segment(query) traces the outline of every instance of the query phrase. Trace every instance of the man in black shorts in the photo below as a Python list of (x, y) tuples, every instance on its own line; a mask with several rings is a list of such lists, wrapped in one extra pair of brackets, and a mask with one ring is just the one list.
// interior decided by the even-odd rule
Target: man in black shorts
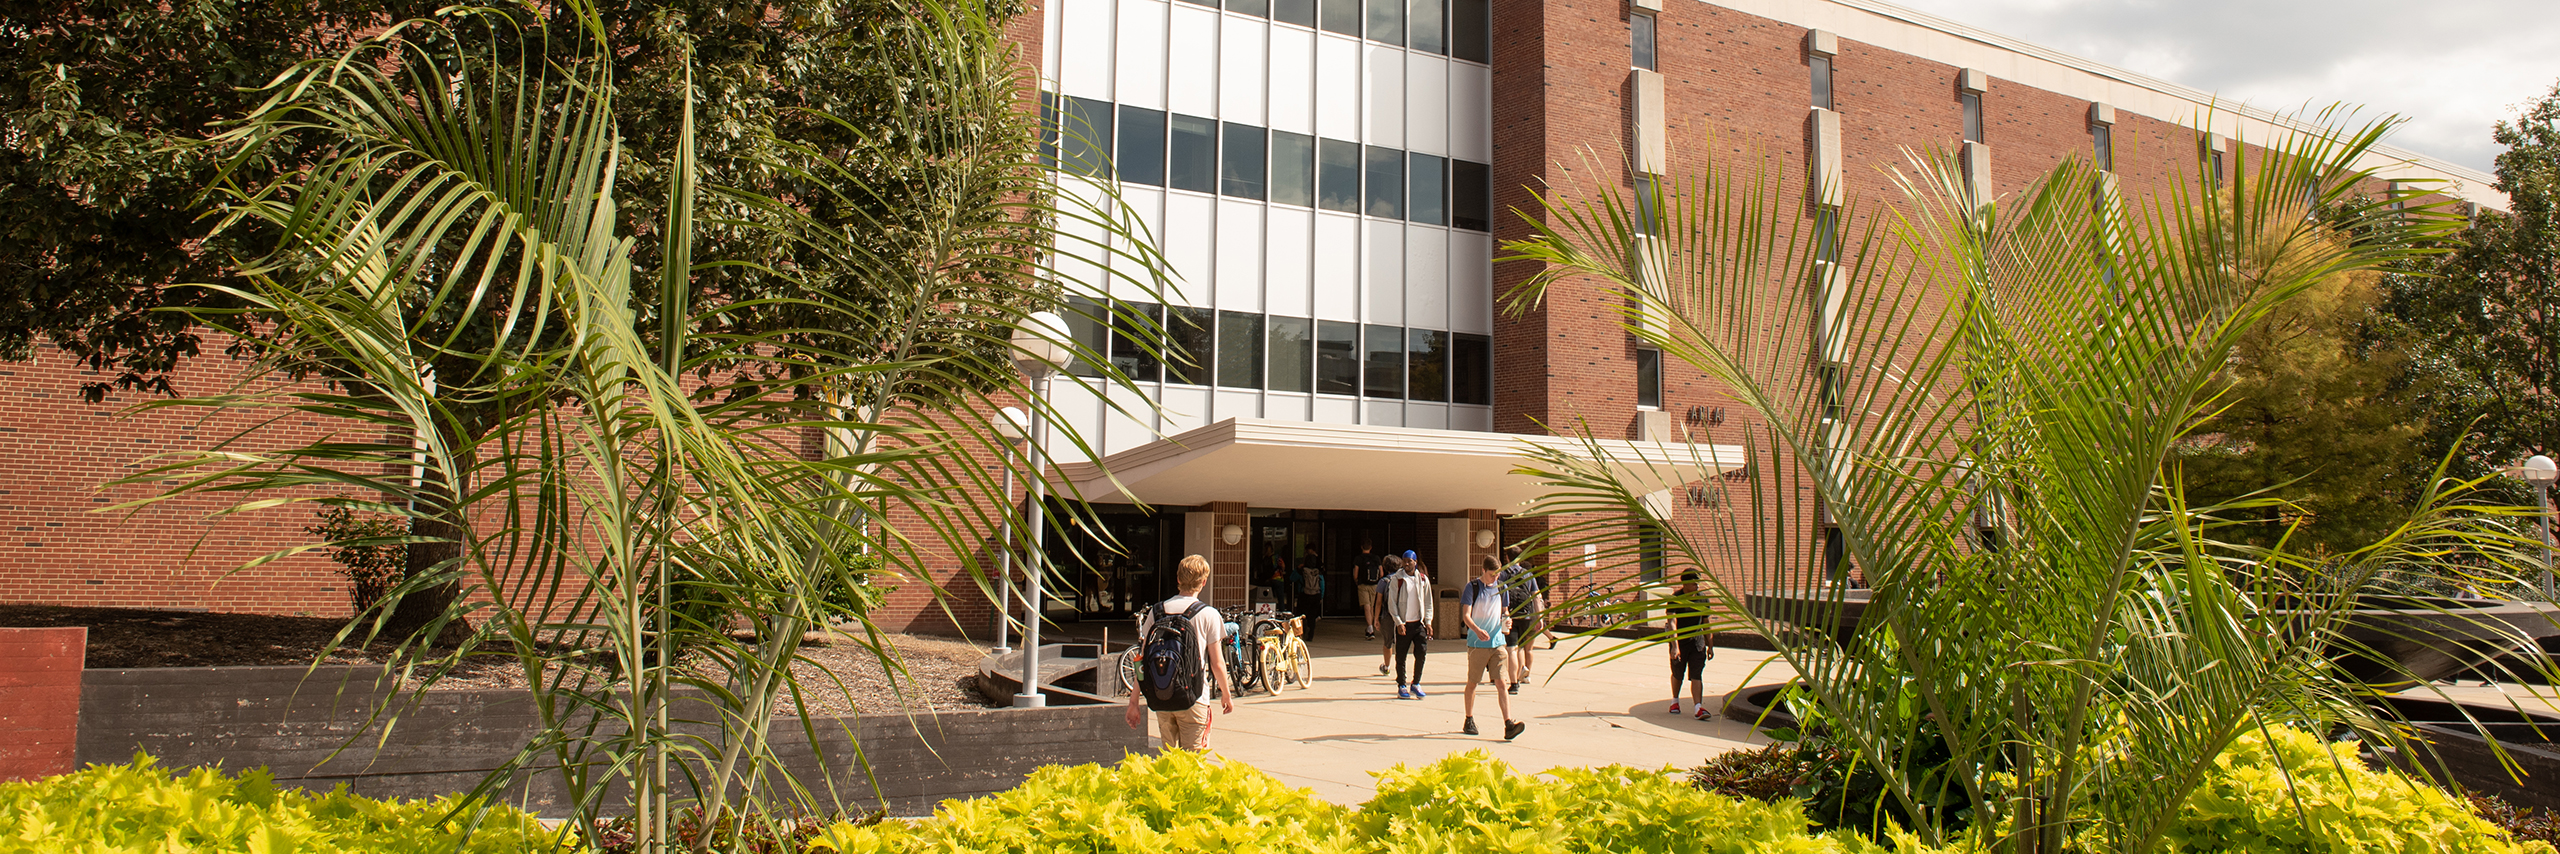
[(1714, 656), (1708, 641), (1707, 616), (1696, 604), (1696, 579), (1693, 575), (1684, 575), (1676, 603), (1672, 606), (1673, 624), (1672, 642), (1667, 645), (1670, 658), (1673, 697), (1669, 711), (1676, 716), (1684, 712), (1680, 701), (1681, 683), (1686, 678), (1694, 717), (1699, 720), (1710, 720), (1714, 714), (1703, 705), (1703, 664)]

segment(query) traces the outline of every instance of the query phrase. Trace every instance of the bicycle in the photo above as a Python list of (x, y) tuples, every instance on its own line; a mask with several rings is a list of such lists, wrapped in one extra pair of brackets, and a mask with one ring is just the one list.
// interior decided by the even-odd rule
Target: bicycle
[(1593, 585), (1587, 583), (1580, 586), (1573, 601), (1590, 603), (1577, 615), (1577, 622), (1589, 623), (1589, 628), (1606, 629), (1627, 619), (1627, 614), (1614, 610), (1626, 604), (1626, 599), (1615, 597), (1592, 601)]
[(1303, 689), (1312, 685), (1312, 654), (1303, 639), (1305, 616), (1287, 616), (1267, 621), (1258, 636), (1262, 652), (1259, 667), (1263, 672), (1265, 691), (1276, 695), (1289, 683)]

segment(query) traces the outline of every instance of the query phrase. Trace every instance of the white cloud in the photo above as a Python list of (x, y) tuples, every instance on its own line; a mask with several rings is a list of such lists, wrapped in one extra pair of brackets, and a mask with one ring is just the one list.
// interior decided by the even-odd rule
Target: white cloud
[(2489, 136), (2494, 124), (2550, 91), (2560, 74), (2560, 11), (2551, 0), (2438, 0), (2413, 3), (2400, 0), (1889, 0), (1897, 4), (2270, 109), (2318, 108), (2341, 102), (2363, 106), (2366, 115), (2398, 114), (2407, 120), (2390, 143), (2486, 171), (2500, 149)]

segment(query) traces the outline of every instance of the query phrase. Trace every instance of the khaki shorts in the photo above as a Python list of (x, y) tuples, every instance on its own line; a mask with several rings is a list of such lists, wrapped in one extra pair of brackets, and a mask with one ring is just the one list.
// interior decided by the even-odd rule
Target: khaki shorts
[(1364, 615), (1375, 615), (1378, 593), (1374, 585), (1361, 585), (1357, 588), (1359, 601)]
[(1182, 712), (1152, 712), (1159, 722), (1159, 733), (1164, 749), (1178, 748), (1199, 751), (1207, 751), (1212, 717), (1211, 707), (1205, 703), (1196, 703)]
[(1468, 646), (1468, 679), (1471, 684), (1480, 673), (1487, 679), (1497, 685), (1507, 684), (1509, 665), (1506, 647), (1484, 647)]

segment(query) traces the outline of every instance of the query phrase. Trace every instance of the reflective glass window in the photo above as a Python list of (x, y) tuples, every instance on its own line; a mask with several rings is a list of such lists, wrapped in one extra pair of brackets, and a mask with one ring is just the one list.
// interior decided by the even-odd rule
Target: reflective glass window
[(1436, 330), (1412, 329), (1408, 333), (1408, 398), (1419, 401), (1446, 402), (1450, 396), (1450, 333)]
[(1112, 148), (1113, 106), (1106, 102), (1068, 96), (1063, 102), (1065, 109), (1059, 117), (1060, 146), (1063, 169), (1088, 176), (1101, 177), (1107, 175)]
[(1161, 306), (1149, 303), (1120, 303), (1111, 317), (1111, 361), (1119, 372), (1135, 381), (1156, 381), (1162, 379), (1161, 336), (1163, 332)]
[(1640, 348), (1636, 352), (1637, 406), (1646, 408), (1659, 409), (1663, 404), (1662, 354), (1658, 349)]
[(1436, 225), (1446, 225), (1448, 221), (1446, 162), (1443, 158), (1414, 152), (1409, 159), (1409, 187), (1408, 208), (1411, 221)]
[(1316, 0), (1272, 0), (1272, 16), (1274, 20), (1309, 27), (1315, 27), (1317, 16)]
[(1213, 336), (1216, 313), (1213, 309), (1173, 306), (1166, 309), (1166, 329), (1169, 345), (1165, 369), (1167, 382), (1197, 385), (1209, 385), (1214, 357)]
[(1405, 44), (1405, 0), (1367, 0), (1367, 38), (1374, 41), (1400, 46)]
[(1316, 180), (1315, 169), (1315, 139), (1306, 135), (1274, 130), (1271, 135), (1271, 153), (1270, 202), (1304, 206), (1313, 206)]
[(1260, 200), (1265, 196), (1265, 165), (1266, 131), (1262, 127), (1229, 123), (1224, 125), (1221, 179), (1221, 195)]
[(1651, 14), (1631, 13), (1629, 17), (1631, 42), (1632, 67), (1648, 70), (1658, 70), (1656, 56), (1656, 19)]
[(1365, 213), (1373, 217), (1400, 219), (1404, 216), (1405, 171), (1406, 153), (1400, 150), (1373, 146), (1367, 149), (1367, 201)]
[(1308, 392), (1312, 389), (1314, 336), (1312, 319), (1293, 317), (1270, 317), (1267, 374), (1269, 390), (1279, 392)]
[(1372, 399), (1397, 399), (1405, 396), (1406, 370), (1406, 353), (1405, 328), (1396, 326), (1371, 325), (1366, 327), (1365, 344), (1364, 392)]
[(1213, 119), (1176, 114), (1170, 117), (1170, 147), (1168, 161), (1168, 186), (1177, 189), (1208, 193), (1217, 192), (1218, 123)]
[(1357, 324), (1319, 320), (1317, 326), (1315, 374), (1317, 391), (1321, 393), (1349, 395), (1359, 395), (1361, 385), (1360, 362), (1360, 328)]
[(1436, 54), (1447, 53), (1445, 26), (1445, 0), (1410, 0), (1407, 27), (1410, 47), (1415, 50)]
[(1318, 208), (1348, 213), (1358, 213), (1361, 207), (1360, 178), (1362, 156), (1360, 144), (1338, 140), (1324, 139), (1319, 141), (1318, 178)]
[(1067, 324), (1070, 339), (1086, 352), (1066, 367), (1069, 373), (1084, 376), (1098, 376), (1103, 373), (1094, 359), (1108, 359), (1111, 349), (1109, 307), (1106, 303), (1083, 297), (1068, 297), (1061, 312)]
[(1491, 214), (1489, 165), (1451, 159), (1449, 184), (1451, 224), (1455, 227), (1479, 231), (1489, 231)]
[(1363, 35), (1362, 0), (1318, 0), (1322, 30), (1358, 38)]
[(1258, 313), (1223, 311), (1219, 313), (1217, 383), (1220, 387), (1247, 389), (1262, 388), (1264, 316)]
[(1487, 0), (1451, 0), (1449, 15), (1449, 33), (1450, 55), (1458, 59), (1488, 63), (1490, 52), (1489, 10)]
[(1166, 159), (1166, 112), (1123, 105), (1119, 109), (1118, 147), (1115, 163), (1122, 181), (1128, 183), (1161, 186), (1164, 182)]

